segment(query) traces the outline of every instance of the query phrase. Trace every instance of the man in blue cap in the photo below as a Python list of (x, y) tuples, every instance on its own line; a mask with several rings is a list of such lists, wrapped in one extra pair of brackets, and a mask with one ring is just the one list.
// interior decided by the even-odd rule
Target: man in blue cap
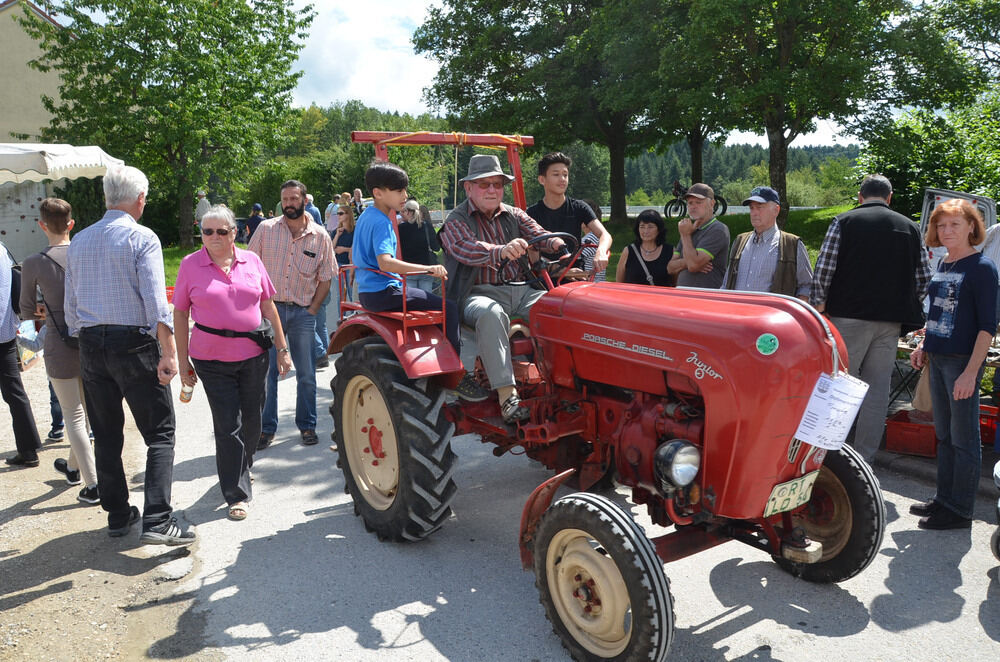
[(259, 203), (254, 203), (250, 217), (246, 221), (246, 241), (248, 242), (253, 235), (260, 223), (265, 220), (262, 211), (262, 205)]
[(813, 276), (807, 251), (799, 236), (777, 229), (776, 221), (780, 208), (779, 194), (772, 188), (758, 185), (742, 203), (749, 206), (751, 224), (755, 230), (738, 235), (732, 245), (728, 266), (722, 289), (771, 292), (795, 296), (807, 302), (809, 296)]

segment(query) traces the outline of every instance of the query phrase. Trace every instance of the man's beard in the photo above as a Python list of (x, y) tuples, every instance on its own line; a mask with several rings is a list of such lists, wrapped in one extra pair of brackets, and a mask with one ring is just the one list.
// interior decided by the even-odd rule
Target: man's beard
[(282, 208), (283, 214), (286, 218), (292, 219), (292, 220), (300, 218), (305, 212), (305, 206), (303, 205), (299, 207), (288, 206)]

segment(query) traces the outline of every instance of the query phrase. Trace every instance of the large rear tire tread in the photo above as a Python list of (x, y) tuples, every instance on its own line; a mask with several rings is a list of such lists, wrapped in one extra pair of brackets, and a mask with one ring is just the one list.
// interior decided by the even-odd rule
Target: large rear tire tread
[(998, 561), (1000, 561), (1000, 528), (997, 528), (993, 533), (991, 537), (991, 551)]
[[(349, 344), (336, 362), (336, 375), (330, 383), (335, 396), (331, 409), (335, 426), (334, 438), (338, 447), (337, 465), (343, 471), (346, 490), (353, 498), (355, 514), (362, 518), (367, 529), (374, 532), (382, 540), (403, 541), (421, 540), (439, 528), (452, 515), (450, 506), (457, 489), (452, 476), (456, 457), (450, 446), (455, 425), (445, 418), (442, 407), (445, 395), (441, 388), (427, 379), (409, 380), (391, 349), (378, 337), (366, 337)], [(360, 375), (371, 381), (377, 389), (388, 410), (394, 430), (394, 438), (403, 442), (397, 444), (399, 470), (397, 490), (388, 508), (380, 509), (367, 501), (355, 478), (345, 443), (344, 410), (349, 404), (344, 394), (350, 381)]]
[[(810, 564), (798, 563), (776, 557), (777, 563), (788, 572), (807, 581), (819, 583), (836, 583), (845, 581), (859, 574), (870, 564), (880, 550), (886, 525), (886, 506), (878, 480), (871, 468), (851, 446), (846, 445), (836, 452), (828, 452), (822, 470), (845, 491), (850, 503), (850, 512), (835, 512), (831, 521), (840, 522), (850, 530), (844, 530), (847, 539), (841, 550), (830, 558), (826, 552), (819, 562)], [(809, 519), (796, 520), (811, 538)], [(811, 503), (822, 496), (814, 487)], [(809, 508), (808, 503), (804, 508), (806, 513)]]
[[(603, 496), (587, 493), (574, 493), (557, 500), (542, 517), (536, 530), (534, 546), (534, 567), (541, 603), (548, 619), (567, 650), (577, 661), (660, 662), (665, 659), (671, 646), (674, 632), (674, 605), (663, 563), (643, 529), (620, 506)], [(593, 541), (595, 558), (609, 557), (620, 574), (628, 597), (630, 613), (628, 639), (622, 651), (609, 657), (596, 653), (572, 634), (578, 627), (564, 622), (550, 589), (549, 570), (557, 574), (562, 557), (549, 560), (549, 551), (554, 539), (567, 530), (580, 530)]]

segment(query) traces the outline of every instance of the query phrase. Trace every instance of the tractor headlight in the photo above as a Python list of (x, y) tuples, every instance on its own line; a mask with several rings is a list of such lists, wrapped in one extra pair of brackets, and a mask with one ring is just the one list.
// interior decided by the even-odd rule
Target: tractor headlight
[(689, 442), (681, 440), (673, 440), (658, 447), (654, 456), (654, 468), (655, 474), (664, 492), (670, 492), (677, 488), (683, 488), (693, 482), (700, 468), (700, 453), (697, 447)]

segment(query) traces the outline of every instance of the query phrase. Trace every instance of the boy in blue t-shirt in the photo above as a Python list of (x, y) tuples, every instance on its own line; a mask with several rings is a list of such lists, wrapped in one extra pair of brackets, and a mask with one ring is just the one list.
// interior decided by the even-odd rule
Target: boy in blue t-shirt
[[(374, 199), (374, 204), (366, 208), (357, 220), (354, 233), (352, 258), (355, 265), (360, 304), (372, 312), (403, 311), (403, 290), (399, 274), (426, 272), (445, 280), (448, 274), (442, 264), (427, 265), (405, 262), (397, 258), (397, 236), (391, 220), (401, 211), (407, 199), (408, 176), (403, 169), (392, 163), (377, 161), (371, 164), (365, 175), (365, 182)], [(442, 301), (440, 297), (421, 289), (407, 286), (406, 291), (406, 310), (442, 310)], [(446, 334), (457, 354), (460, 350), (457, 307), (454, 301), (448, 301), (446, 311)]]

